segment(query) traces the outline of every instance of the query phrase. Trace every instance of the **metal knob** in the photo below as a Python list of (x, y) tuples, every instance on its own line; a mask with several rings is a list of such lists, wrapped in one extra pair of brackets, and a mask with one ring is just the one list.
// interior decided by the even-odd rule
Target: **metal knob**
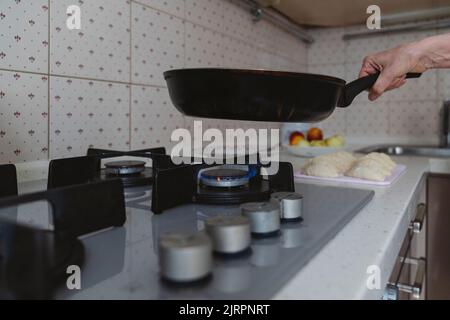
[(246, 217), (250, 220), (250, 226), (252, 234), (261, 235), (269, 235), (273, 233), (278, 233), (280, 229), (280, 213), (279, 206), (273, 203), (269, 202), (256, 202), (254, 203), (246, 203), (241, 206), (242, 215)]
[(212, 243), (208, 236), (203, 232), (197, 232), (199, 233), (189, 234), (174, 233), (166, 234), (160, 237), (159, 246), (160, 257), (159, 255), (162, 276), (166, 279), (177, 282), (187, 282), (199, 280), (209, 275), (212, 270)]
[(303, 196), (297, 193), (293, 192), (280, 192), (271, 194), (271, 200), (280, 206), (281, 219), (286, 220), (301, 220), (303, 215)]
[(207, 219), (205, 225), (206, 231), (211, 238), (213, 243), (213, 250), (220, 253), (233, 254), (241, 252), (249, 248), (251, 240), (250, 223), (248, 218), (241, 216), (218, 216)]

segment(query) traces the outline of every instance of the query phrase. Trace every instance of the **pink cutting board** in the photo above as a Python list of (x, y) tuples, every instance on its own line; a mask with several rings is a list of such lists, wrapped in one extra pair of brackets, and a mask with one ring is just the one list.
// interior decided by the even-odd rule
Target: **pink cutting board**
[(393, 172), (393, 174), (384, 181), (373, 181), (362, 179), (343, 176), (336, 178), (326, 178), (310, 176), (305, 175), (301, 172), (297, 172), (293, 175), (297, 178), (304, 180), (316, 181), (333, 182), (346, 183), (367, 185), (380, 186), (390, 186), (396, 182), (401, 175), (405, 172), (407, 167), (404, 165), (397, 165)]

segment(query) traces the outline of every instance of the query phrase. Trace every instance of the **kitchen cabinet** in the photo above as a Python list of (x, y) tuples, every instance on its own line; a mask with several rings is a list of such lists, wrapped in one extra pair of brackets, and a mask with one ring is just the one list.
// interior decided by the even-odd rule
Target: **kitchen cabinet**
[(411, 220), (396, 261), (383, 298), (387, 300), (409, 300), (413, 299), (424, 300), (426, 296), (426, 230), (427, 208), (426, 201), (427, 199), (426, 176), (424, 176), (418, 186), (408, 209)]
[(450, 178), (450, 174), (429, 174), (426, 178), (426, 183), (420, 183), (409, 209), (415, 208), (415, 214), (406, 235), (387, 287), (385, 298), (398, 300), (421, 299), (433, 300), (450, 299)]
[(431, 300), (438, 299), (450, 299), (450, 205), (450, 174), (430, 174), (428, 177), (428, 186), (427, 190), (428, 206), (427, 241), (426, 243), (427, 263), (427, 283), (426, 298)]

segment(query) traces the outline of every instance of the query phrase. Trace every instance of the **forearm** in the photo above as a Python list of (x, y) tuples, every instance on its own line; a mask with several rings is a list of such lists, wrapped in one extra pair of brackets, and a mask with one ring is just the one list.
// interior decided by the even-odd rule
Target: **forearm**
[(420, 54), (422, 64), (428, 69), (445, 68), (450, 68), (450, 34), (445, 34), (427, 38), (417, 42), (416, 44)]

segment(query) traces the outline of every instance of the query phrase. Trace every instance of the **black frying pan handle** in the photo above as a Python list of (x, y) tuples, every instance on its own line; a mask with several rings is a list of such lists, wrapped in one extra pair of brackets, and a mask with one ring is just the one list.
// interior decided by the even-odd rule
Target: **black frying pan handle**
[[(358, 95), (362, 92), (366, 90), (371, 88), (376, 82), (380, 74), (381, 73), (376, 73), (371, 75), (361, 78), (349, 83), (345, 87), (344, 92), (339, 103), (338, 102), (338, 107), (344, 108), (349, 106), (353, 101), (356, 97)], [(407, 73), (406, 78), (418, 78), (423, 74), (419, 73)]]

